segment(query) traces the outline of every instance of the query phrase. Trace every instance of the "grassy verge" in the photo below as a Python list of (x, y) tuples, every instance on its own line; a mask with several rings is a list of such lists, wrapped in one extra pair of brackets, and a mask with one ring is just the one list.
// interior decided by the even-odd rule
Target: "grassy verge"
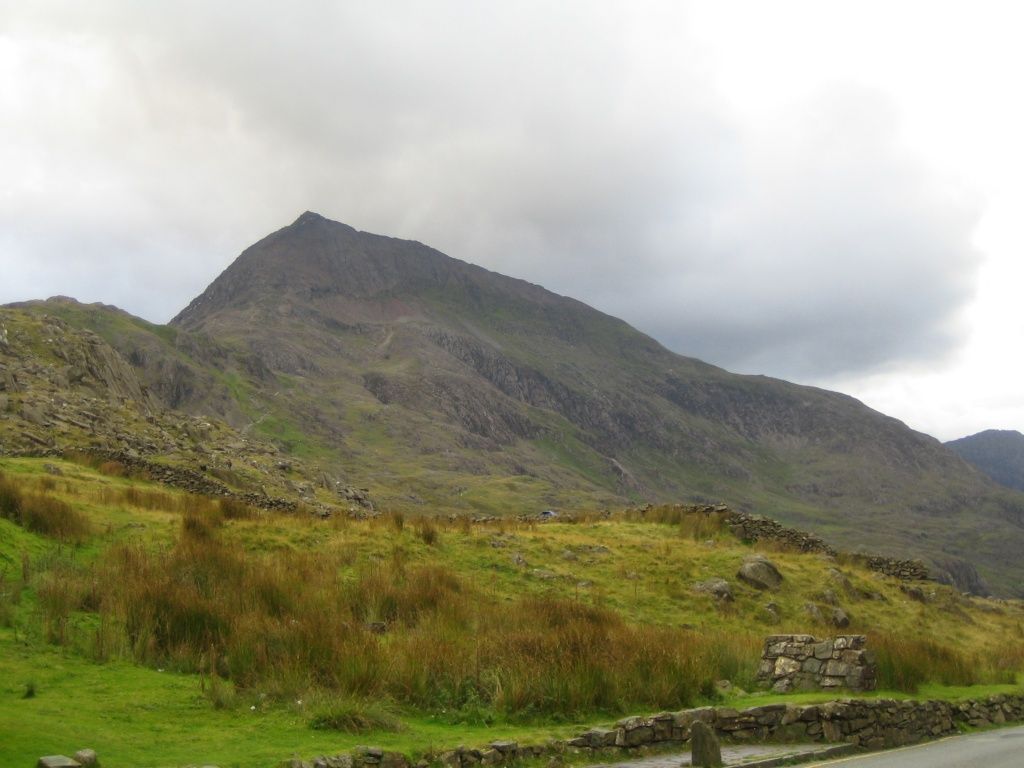
[[(200, 686), (200, 676), (150, 669), (119, 660), (97, 665), (58, 648), (28, 647), (8, 629), (0, 631), (0, 765), (33, 765), (42, 754), (69, 753), (88, 745), (98, 750), (104, 765), (160, 767), (212, 763), (225, 767), (274, 766), (292, 755), (335, 754), (367, 743), (413, 755), (462, 743), (475, 744), (506, 737), (529, 741), (566, 737), (578, 729), (571, 725), (462, 724), (448, 722), (444, 715), (401, 714), (403, 729), (351, 733), (310, 728), (311, 705), (261, 702), (258, 693), (240, 697), (233, 707), (216, 710)], [(32, 683), (36, 694), (27, 700), (24, 696), (27, 684)]]
[[(460, 744), (481, 745), (495, 739), (511, 739), (530, 744), (573, 735), (593, 724), (609, 724), (610, 718), (593, 717), (556, 725), (498, 722), (490, 724), (453, 722), (446, 712), (432, 715), (399, 712), (403, 730), (371, 730), (354, 733), (310, 728), (311, 704), (260, 702), (258, 695), (239, 698), (231, 708), (214, 709), (201, 687), (199, 676), (151, 669), (118, 660), (98, 665), (58, 648), (31, 648), (13, 638), (12, 630), (0, 630), (0, 765), (32, 765), (41, 754), (72, 751), (85, 746), (95, 747), (106, 765), (163, 767), (211, 762), (224, 767), (274, 766), (294, 753), (307, 759), (318, 754), (335, 754), (365, 743), (416, 756)], [(913, 698), (954, 700), (1021, 691), (1017, 685), (958, 687), (927, 685)], [(738, 708), (774, 703), (819, 703), (836, 697), (821, 692), (787, 695), (754, 695), (723, 700), (721, 704)], [(910, 698), (909, 694), (886, 690), (872, 695), (883, 698)], [(28, 683), (34, 684), (35, 697), (23, 698)]]

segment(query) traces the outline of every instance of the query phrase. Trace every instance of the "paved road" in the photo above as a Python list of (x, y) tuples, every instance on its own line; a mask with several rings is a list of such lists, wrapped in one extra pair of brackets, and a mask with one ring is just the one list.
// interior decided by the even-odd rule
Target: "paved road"
[(1024, 727), (1013, 727), (954, 737), (916, 746), (813, 764), (819, 766), (839, 766), (846, 768), (1024, 768)]
[[(721, 749), (724, 765), (737, 767), (755, 765), (763, 761), (773, 761), (777, 764), (822, 759), (827, 753), (842, 749), (849, 749), (848, 745), (827, 745), (819, 743), (779, 745), (774, 744), (722, 745)], [(589, 768), (689, 768), (691, 764), (691, 755), (689, 751), (683, 753), (668, 753), (606, 764), (589, 766)]]

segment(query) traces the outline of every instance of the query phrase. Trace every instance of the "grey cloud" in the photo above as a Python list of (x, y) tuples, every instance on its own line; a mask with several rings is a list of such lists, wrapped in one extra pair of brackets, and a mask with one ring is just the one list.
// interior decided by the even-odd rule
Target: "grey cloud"
[(17, 39), (79, 94), (71, 106), (47, 99), (0, 133), (28, 149), (4, 164), (21, 170), (14, 202), (0, 202), (6, 281), (0, 301), (61, 292), (114, 303), (154, 320), (166, 320), (248, 244), (309, 208), (363, 229), (418, 239), (457, 257), (540, 283), (625, 318), (678, 351), (737, 369), (815, 379), (941, 357), (957, 340), (956, 312), (969, 297), (978, 256), (969, 247), (977, 207), (945, 189), (900, 141), (897, 116), (880, 95), (837, 84), (768, 124), (751, 125), (733, 114), (713, 90), (681, 6), (605, 3), (484, 5), (468, 3), (290, 4), (288, 12), (266, 10), (258, 4), (185, 2), (168, 5), (111, 2), (95, 4), (24, 4), (6, 12)]

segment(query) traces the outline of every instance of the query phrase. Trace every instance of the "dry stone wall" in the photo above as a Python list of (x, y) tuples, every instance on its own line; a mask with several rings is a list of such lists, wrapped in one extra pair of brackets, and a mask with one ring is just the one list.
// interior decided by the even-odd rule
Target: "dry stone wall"
[(296, 758), (284, 764), (290, 768), (423, 768), (439, 764), (446, 768), (473, 768), (508, 764), (526, 759), (564, 755), (624, 757), (648, 747), (684, 746), (690, 742), (694, 722), (703, 722), (722, 740), (738, 744), (771, 741), (846, 744), (869, 749), (898, 747), (954, 734), (960, 724), (981, 727), (1024, 720), (1024, 695), (996, 695), (987, 698), (957, 702), (874, 699), (847, 699), (812, 705), (773, 704), (740, 710), (724, 707), (706, 707), (622, 719), (609, 728), (593, 728), (573, 738), (539, 745), (527, 745), (509, 741), (496, 741), (478, 748), (464, 746), (429, 755), (415, 764), (402, 754), (362, 746), (353, 752), (306, 761)]
[[(668, 748), (689, 745), (695, 722), (705, 723), (721, 740), (732, 743), (797, 742), (844, 744), (871, 750), (909, 745), (957, 733), (958, 726), (985, 727), (1024, 720), (1024, 694), (1000, 695), (957, 702), (878, 699), (846, 699), (813, 705), (773, 704), (739, 710), (726, 707), (705, 707), (622, 719), (609, 728), (592, 728), (572, 738), (532, 745), (509, 741), (493, 741), (481, 747), (462, 747), (429, 753), (415, 762), (402, 753), (364, 746), (349, 752), (307, 760), (293, 758), (282, 763), (286, 768), (483, 768), (538, 758), (567, 756), (626, 758), (649, 747)], [(92, 765), (81, 757), (87, 754), (95, 762), (93, 750), (82, 750), (69, 765)]]
[[(688, 513), (709, 516), (718, 515), (737, 538), (749, 542), (767, 542), (803, 552), (818, 553), (834, 556), (839, 553), (817, 535), (785, 526), (772, 519), (733, 510), (724, 505), (714, 505), (676, 506)], [(921, 560), (904, 560), (882, 556), (851, 555), (869, 569), (906, 581), (929, 580), (931, 576), (926, 565)]]
[(877, 556), (868, 556), (865, 562), (868, 568), (904, 581), (927, 580), (931, 578), (930, 573), (926, 565), (918, 560), (901, 560)]
[(809, 635), (772, 635), (767, 638), (757, 676), (758, 680), (768, 683), (775, 692), (787, 692), (792, 690), (831, 689), (845, 687), (853, 691), (870, 691), (875, 689), (877, 667), (874, 654), (866, 649), (866, 637), (862, 635), (843, 635), (821, 640)]

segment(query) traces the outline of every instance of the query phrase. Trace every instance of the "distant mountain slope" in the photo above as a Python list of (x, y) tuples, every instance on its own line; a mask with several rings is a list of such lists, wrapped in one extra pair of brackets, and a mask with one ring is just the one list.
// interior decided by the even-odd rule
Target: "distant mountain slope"
[(971, 436), (948, 442), (946, 445), (998, 483), (1019, 490), (1024, 490), (1024, 434), (1013, 430), (987, 430)]
[[(97, 331), (138, 369), (153, 393), (185, 412), (214, 414), (252, 434), (269, 437), (296, 456), (369, 487), (380, 504), (410, 511), (468, 510), (488, 514), (533, 512), (550, 507), (608, 507), (634, 501), (719, 501), (815, 531), (844, 548), (923, 557), (966, 589), (1022, 593), (1024, 565), (1016, 555), (1024, 545), (1024, 495), (996, 486), (935, 440), (842, 394), (757, 376), (740, 376), (672, 352), (620, 320), (542, 288), (446, 256), (422, 244), (365, 233), (307, 212), (246, 250), (166, 328), (136, 322), (129, 332), (104, 329), (110, 310), (45, 303), (38, 308)], [(169, 370), (181, 385), (160, 385)]]

